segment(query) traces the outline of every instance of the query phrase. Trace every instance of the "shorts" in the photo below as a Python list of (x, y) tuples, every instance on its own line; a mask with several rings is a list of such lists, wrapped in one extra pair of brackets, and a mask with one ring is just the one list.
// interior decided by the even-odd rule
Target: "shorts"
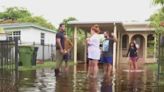
[(90, 60), (99, 60), (97, 59), (87, 58)]
[(130, 57), (130, 60), (134, 62), (137, 61), (137, 57)]
[(71, 54), (67, 53), (63, 55), (63, 60), (68, 61), (70, 59), (70, 55)]
[(101, 60), (102, 63), (112, 64), (113, 66), (113, 57), (102, 57)]

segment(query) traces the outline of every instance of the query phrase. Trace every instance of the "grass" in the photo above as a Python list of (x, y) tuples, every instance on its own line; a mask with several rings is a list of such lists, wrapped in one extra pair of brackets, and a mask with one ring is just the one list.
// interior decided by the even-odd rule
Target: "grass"
[[(22, 71), (33, 70), (47, 68), (55, 68), (56, 62), (48, 61), (46, 61), (42, 64), (36, 64), (36, 66), (27, 67), (23, 66), (19, 66), (19, 71)], [(67, 63), (70, 65), (74, 65), (74, 62), (70, 61), (72, 62)]]
[[(156, 71), (157, 73), (158, 64), (147, 64), (147, 67), (153, 71)], [(160, 74), (160, 77), (158, 83), (160, 85), (164, 85), (164, 76), (163, 78), (164, 74)]]
[(156, 71), (158, 67), (159, 66), (155, 63), (151, 64), (147, 64), (147, 67), (152, 70), (155, 70)]

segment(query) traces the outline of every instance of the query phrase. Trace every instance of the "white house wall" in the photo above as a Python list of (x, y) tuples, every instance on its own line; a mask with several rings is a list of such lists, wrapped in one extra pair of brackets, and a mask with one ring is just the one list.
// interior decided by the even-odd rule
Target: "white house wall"
[(9, 32), (17, 31), (21, 31), (21, 44), (24, 45), (33, 45), (34, 42), (35, 44), (35, 46), (38, 47), (37, 58), (37, 59), (42, 60), (43, 58), (43, 51), (42, 47), (44, 47), (40, 45), (41, 43), (41, 33), (44, 33), (45, 35), (45, 39), (44, 54), (44, 59), (51, 59), (51, 55), (55, 53), (55, 47), (56, 41), (55, 37), (56, 35), (55, 33), (46, 31), (32, 27), (31, 28), (30, 27), (26, 28), (20, 28), (14, 29), (4, 30), (8, 32), (11, 31)]
[(26, 28), (28, 29), (21, 30), (21, 42), (24, 44), (29, 44), (27, 43), (33, 44), (35, 41), (36, 44), (40, 44), (40, 33), (42, 32), (33, 28)]
[[(41, 45), (41, 33), (44, 33), (45, 35), (45, 39), (44, 54), (44, 59), (51, 59), (51, 54), (55, 52), (55, 46), (56, 42), (55, 37), (56, 36), (55, 33), (43, 31), (35, 28), (31, 28), (30, 30), (23, 30), (22, 33), (22, 43), (25, 42), (29, 43), (29, 42), (33, 43), (34, 41), (36, 45), (34, 45), (38, 47), (37, 59), (42, 60), (43, 58), (43, 46), (39, 45), (40, 43)], [(52, 49), (48, 49), (52, 46), (50, 45), (53, 45), (53, 48)]]
[[(55, 46), (52, 47), (51, 45), (48, 45), (44, 46), (44, 59), (47, 60), (51, 59), (52, 54), (55, 53)], [(39, 48), (38, 49), (37, 59), (42, 60), (43, 58), (43, 46), (41, 45), (34, 45)]]
[(28, 42), (26, 43), (31, 42), (33, 43), (34, 41), (36, 44), (40, 44), (41, 42), (41, 33), (44, 33), (45, 35), (45, 45), (51, 44), (54, 45), (56, 44), (55, 35), (55, 33), (43, 31), (35, 28), (29, 28), (31, 29), (27, 28), (29, 29), (25, 29), (21, 31), (21, 38), (22, 42)]

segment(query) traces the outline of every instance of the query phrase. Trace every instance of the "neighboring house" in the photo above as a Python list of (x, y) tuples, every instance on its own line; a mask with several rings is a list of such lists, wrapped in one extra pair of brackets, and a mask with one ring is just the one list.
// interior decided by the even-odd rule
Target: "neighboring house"
[[(77, 30), (78, 28), (83, 29), (86, 35), (85, 37), (87, 37), (87, 32), (90, 32), (90, 27), (95, 24), (98, 24), (100, 27), (101, 31), (106, 31), (113, 32), (115, 36), (116, 36), (118, 41), (117, 44), (114, 45), (114, 60), (115, 64), (122, 63), (124, 63), (128, 61), (128, 59), (126, 56), (128, 50), (129, 44), (130, 42), (135, 40), (138, 46), (139, 46), (138, 52), (139, 58), (140, 56), (139, 60), (146, 63), (151, 63), (156, 62), (156, 56), (155, 51), (156, 53), (155, 44), (155, 29), (150, 26), (149, 22), (120, 22), (116, 21), (94, 22), (81, 22), (75, 21), (68, 24), (73, 27), (74, 27), (74, 43), (75, 41), (74, 50), (74, 59), (75, 63), (77, 60), (76, 56), (77, 57), (76, 53), (77, 47), (76, 48), (77, 44), (77, 36), (76, 34), (78, 30)], [(86, 59), (87, 55), (85, 53), (84, 55), (84, 61), (86, 61)], [(87, 51), (87, 47), (85, 47), (85, 52)]]
[[(19, 41), (19, 45), (31, 45), (37, 47), (38, 47), (37, 58), (37, 59), (41, 60), (43, 59), (48, 60), (46, 59), (51, 59), (52, 55), (54, 55), (55, 51), (56, 40), (55, 38), (56, 34), (57, 33), (52, 30), (30, 23), (13, 23), (11, 24), (0, 24), (0, 28), (3, 28), (8, 35), (8, 38), (9, 40), (15, 38), (13, 37), (18, 37)], [(44, 46), (42, 45), (44, 42)]]

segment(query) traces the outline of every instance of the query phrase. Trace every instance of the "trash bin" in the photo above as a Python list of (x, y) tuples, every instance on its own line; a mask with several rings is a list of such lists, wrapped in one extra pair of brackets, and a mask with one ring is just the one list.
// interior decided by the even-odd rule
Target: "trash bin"
[(22, 66), (32, 66), (32, 61), (33, 57), (34, 47), (30, 46), (19, 46), (19, 60), (21, 64), (22, 62)]
[(37, 55), (38, 47), (34, 47), (34, 49), (32, 57), (32, 64), (33, 66), (36, 65)]

